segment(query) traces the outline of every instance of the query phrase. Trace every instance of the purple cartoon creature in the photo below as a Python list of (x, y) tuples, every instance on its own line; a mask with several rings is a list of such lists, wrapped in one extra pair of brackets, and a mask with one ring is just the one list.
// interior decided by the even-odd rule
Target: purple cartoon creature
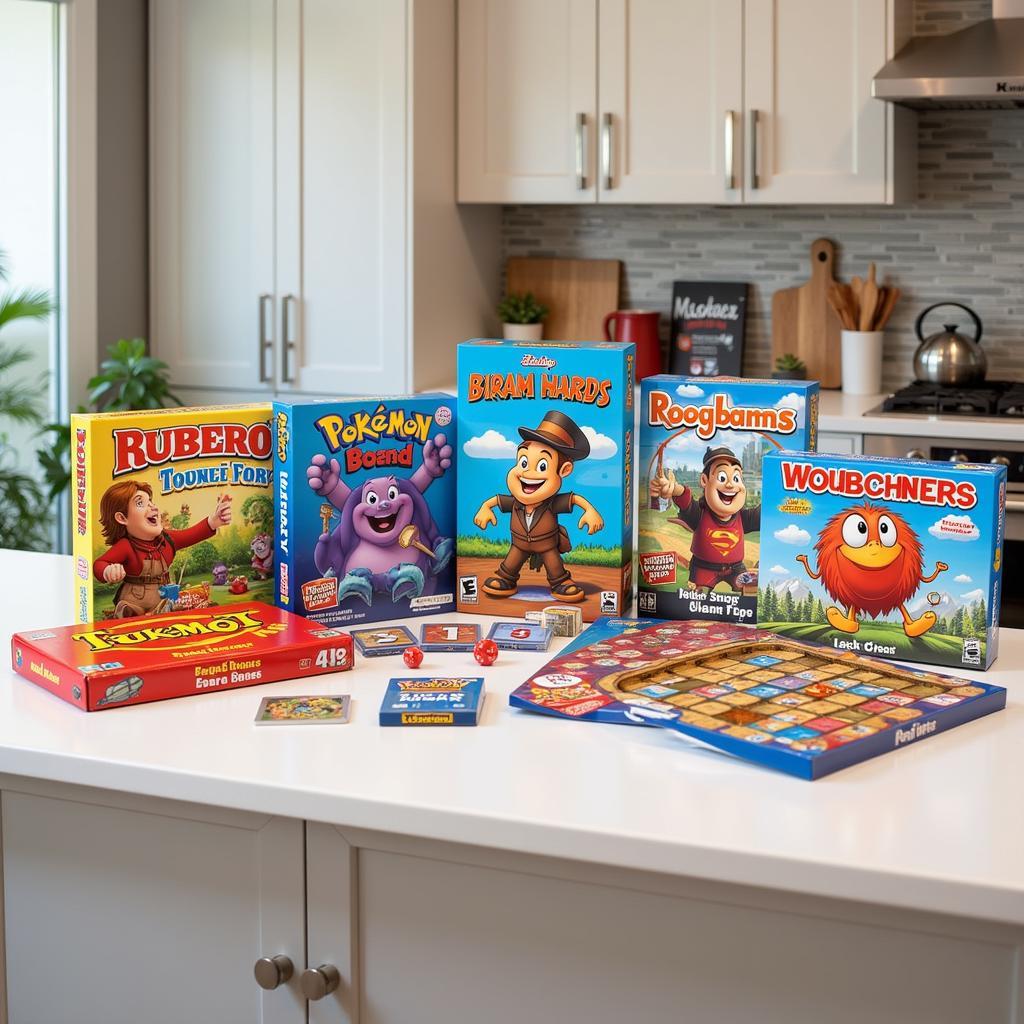
[(222, 562), (218, 562), (212, 568), (212, 578), (214, 586), (226, 586), (228, 582), (228, 575), (229, 573), (228, 566)]
[(341, 479), (339, 461), (317, 454), (306, 471), (309, 486), (342, 514), (337, 528), (320, 536), (313, 557), (318, 572), (339, 577), (338, 602), (354, 596), (371, 605), (374, 593), (388, 594), (394, 602), (432, 592), (435, 578), (450, 561), (454, 552), (453, 539), (440, 537), (423, 492), (450, 468), (453, 451), (441, 432), (424, 444), (422, 464), (409, 479), (387, 476), (370, 477), (353, 490)]

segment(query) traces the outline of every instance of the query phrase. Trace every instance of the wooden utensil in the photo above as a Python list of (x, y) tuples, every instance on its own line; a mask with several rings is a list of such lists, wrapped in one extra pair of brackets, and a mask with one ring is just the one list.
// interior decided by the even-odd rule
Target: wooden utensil
[(901, 296), (901, 292), (899, 288), (893, 287), (887, 287), (882, 290), (886, 293), (879, 299), (879, 306), (875, 316), (874, 330), (883, 330), (892, 314), (895, 304)]
[(551, 340), (586, 341), (599, 341), (603, 339), (603, 321), (606, 314), (619, 308), (620, 260), (539, 259), (515, 257), (508, 260), (506, 271), (506, 288), (509, 293), (531, 292), (538, 301), (550, 309), (544, 328), (545, 337)]
[(861, 291), (861, 299), (859, 315), (859, 330), (864, 331), (870, 331), (874, 329), (875, 316), (878, 304), (878, 287), (876, 279), (876, 264), (872, 261), (869, 265), (868, 279), (863, 283)]
[(799, 286), (776, 291), (772, 299), (772, 349), (773, 359), (787, 352), (793, 353), (806, 364), (808, 379), (817, 379), (822, 387), (837, 388), (841, 383), (840, 318), (828, 302), (829, 284), (834, 283), (835, 246), (829, 239), (819, 238), (810, 247), (811, 272), (810, 280)]

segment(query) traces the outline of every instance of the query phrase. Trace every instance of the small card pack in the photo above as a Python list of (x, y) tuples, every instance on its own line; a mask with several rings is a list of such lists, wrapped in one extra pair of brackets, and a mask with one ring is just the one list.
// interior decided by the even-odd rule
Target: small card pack
[(551, 629), (541, 624), (525, 621), (495, 622), (487, 636), (494, 641), (501, 650), (527, 650), (542, 651), (547, 650), (552, 634)]
[(351, 630), (351, 635), (361, 653), (367, 657), (399, 655), (408, 647), (416, 644), (416, 638), (405, 626), (393, 625)]
[(381, 726), (419, 725), (470, 726), (478, 724), (484, 696), (483, 677), (439, 677), (407, 678), (391, 678), (381, 705), (379, 721)]
[(479, 624), (462, 622), (432, 622), (422, 624), (419, 647), (425, 652), (445, 652), (472, 651), (481, 634)]
[(350, 719), (350, 695), (267, 696), (261, 700), (255, 719), (257, 725), (319, 724), (346, 724)]

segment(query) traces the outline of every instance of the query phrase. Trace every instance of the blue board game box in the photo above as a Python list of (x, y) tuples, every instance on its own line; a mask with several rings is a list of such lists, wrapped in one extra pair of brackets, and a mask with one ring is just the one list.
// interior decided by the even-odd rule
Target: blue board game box
[(459, 491), (457, 554), (458, 610), (516, 618), (559, 602), (580, 607), (585, 620), (628, 609), (632, 596), (634, 396), (635, 345), (629, 344), (473, 340), (458, 346)]
[(720, 751), (806, 779), (814, 779), (896, 749), (902, 749), (1005, 707), (1006, 689), (974, 680), (942, 675), (748, 627), (712, 621), (669, 622), (655, 619), (600, 619), (510, 695), (511, 706), (576, 720), (667, 728)]
[(426, 394), (413, 397), (355, 398), (300, 404), (274, 402), (273, 413), (277, 560), (275, 594), (278, 605), (329, 626), (344, 626), (454, 609), (455, 447), (454, 398), (444, 394)]
[(484, 679), (480, 677), (427, 677), (421, 678), (399, 677), (390, 680), (381, 705), (379, 723), (383, 726), (415, 725), (472, 726), (478, 724), (484, 696)]
[(818, 390), (817, 382), (700, 378), (660, 375), (642, 381), (639, 445), (640, 475), (638, 613), (668, 619), (716, 619), (750, 625), (757, 621), (757, 595), (761, 560), (762, 464), (767, 452), (781, 449), (814, 450), (817, 438)]
[(782, 635), (822, 642), (840, 650), (964, 668), (988, 668), (997, 652), (1007, 470), (1002, 466), (784, 452), (765, 456), (761, 545), (762, 567), (758, 617), (762, 625)]

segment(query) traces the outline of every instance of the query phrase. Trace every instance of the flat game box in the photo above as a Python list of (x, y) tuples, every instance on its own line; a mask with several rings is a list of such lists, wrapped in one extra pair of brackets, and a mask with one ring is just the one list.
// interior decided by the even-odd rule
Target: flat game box
[(75, 613), (78, 622), (273, 599), (274, 543), (273, 469), (271, 459), (270, 403), (72, 415), (71, 424), (73, 465), (72, 495)]
[(212, 607), (18, 633), (12, 637), (12, 665), (20, 675), (84, 710), (93, 711), (352, 669), (352, 641), (346, 632), (323, 628), (271, 605), (252, 602), (219, 608)]
[(623, 611), (632, 601), (633, 469), (635, 347), (631, 344), (473, 340), (458, 346), (459, 493), (456, 584), (459, 611), (516, 618), (558, 602), (580, 606), (584, 620)]
[(454, 399), (450, 395), (428, 394), (411, 397), (365, 398), (298, 404), (275, 402), (273, 411), (278, 560), (275, 597), (279, 606), (329, 626), (349, 626), (454, 609), (455, 447)]
[(567, 718), (668, 728), (736, 757), (806, 779), (814, 779), (895, 749), (900, 749), (1005, 707), (1007, 690), (977, 681), (941, 675), (747, 627), (717, 622), (668, 622), (651, 619), (601, 619), (510, 695), (511, 706)]
[(816, 640), (840, 650), (961, 668), (988, 669), (997, 653), (1007, 470), (1004, 466), (961, 464), (851, 456), (774, 453), (765, 458), (762, 557), (759, 621), (774, 632), (794, 638)]
[(694, 378), (660, 375), (643, 380), (639, 438), (641, 475), (638, 541), (638, 614), (668, 619), (714, 619), (751, 625), (757, 621), (757, 594), (761, 570), (762, 464), (767, 452), (780, 449), (813, 450), (816, 444), (818, 404), (817, 382)]
[(434, 726), (472, 726), (478, 724), (484, 696), (484, 681), (482, 677), (435, 677), (413, 678), (403, 677), (390, 680), (381, 705), (379, 724), (383, 726)]

